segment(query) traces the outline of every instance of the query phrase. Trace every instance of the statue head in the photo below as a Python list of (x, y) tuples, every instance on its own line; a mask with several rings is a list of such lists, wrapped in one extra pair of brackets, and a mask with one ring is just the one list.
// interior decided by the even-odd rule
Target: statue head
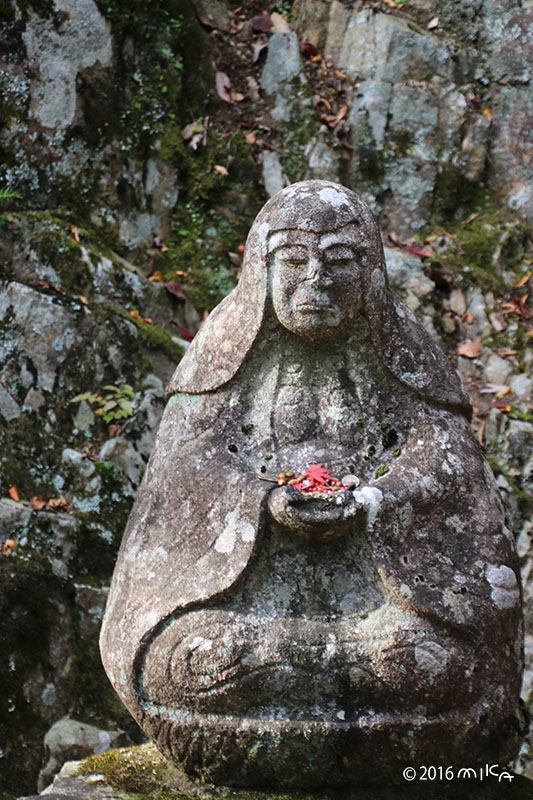
[(268, 221), (269, 228), (264, 246), (269, 277), (269, 294), (274, 313), (283, 327), (295, 334), (314, 341), (326, 341), (349, 335), (353, 322), (363, 309), (365, 268), (368, 263), (369, 247), (375, 249), (371, 263), (380, 262), (384, 276), (384, 268), (378, 231), (368, 209), (353, 192), (339, 185), (316, 181), (308, 181), (291, 186), (274, 197), (264, 208), (253, 227), (249, 239), (250, 249), (255, 249), (254, 235), (256, 227), (259, 243), (264, 237), (263, 221)]
[(442, 404), (455, 406), (468, 414), (469, 404), (457, 376), (451, 370), (447, 361), (409, 309), (389, 289), (381, 237), (376, 222), (367, 204), (348, 188), (328, 181), (311, 180), (292, 184), (271, 198), (259, 213), (248, 235), (241, 278), (237, 286), (210, 315), (180, 364), (168, 388), (168, 394), (178, 391), (196, 393), (211, 391), (224, 385), (236, 375), (261, 331), (267, 310), (272, 309), (280, 325), (281, 334), (288, 331), (306, 341), (321, 343), (352, 335), (356, 321), (364, 317), (368, 326), (372, 343), (393, 376), (418, 394)]

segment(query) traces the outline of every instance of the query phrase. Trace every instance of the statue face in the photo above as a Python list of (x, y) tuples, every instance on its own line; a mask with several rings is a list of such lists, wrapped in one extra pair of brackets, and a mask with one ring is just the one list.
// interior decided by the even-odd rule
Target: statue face
[(356, 254), (355, 225), (349, 224), (336, 231), (320, 233), (297, 230), (284, 230), (273, 233), (269, 241), (269, 250), (271, 261), (271, 292), (273, 307), (279, 322), (288, 330), (298, 335), (315, 340), (330, 340), (344, 335), (360, 309), (361, 289), (361, 270)]

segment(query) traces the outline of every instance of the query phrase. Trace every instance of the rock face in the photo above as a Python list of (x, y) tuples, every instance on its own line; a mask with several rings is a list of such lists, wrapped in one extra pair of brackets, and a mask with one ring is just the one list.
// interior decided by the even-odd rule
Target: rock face
[[(462, 766), (467, 752), (471, 763), (505, 762), (515, 755), (519, 740), (518, 698), (521, 674), (521, 598), (518, 561), (494, 479), (469, 428), (470, 405), (455, 371), (410, 310), (389, 289), (379, 232), (368, 206), (348, 189), (326, 181), (299, 182), (273, 197), (258, 216), (248, 237), (241, 280), (236, 289), (210, 316), (172, 378), (160, 431), (130, 518), (115, 571), (101, 634), (102, 659), (117, 693), (162, 752), (192, 775), (221, 785), (313, 789), (400, 780), (403, 767), (429, 763)], [(264, 479), (282, 472), (307, 473), (309, 465), (320, 465), (341, 476), (353, 470), (360, 484), (315, 492), (289, 485), (273, 488)]]
[(115, 747), (128, 745), (128, 737), (121, 731), (110, 731), (102, 730), (66, 717), (53, 725), (46, 735), (44, 740), (48, 761), (39, 774), (38, 789), (41, 790), (49, 786), (56, 774), (65, 762), (71, 761), (91, 755), (103, 753)]
[(380, 225), (405, 232), (418, 230), (439, 203), (461, 203), (459, 193), (468, 196), (482, 179), (505, 191), (509, 208), (518, 209), (531, 223), (533, 211), (531, 192), (532, 173), (529, 153), (531, 149), (531, 7), (512, 0), (503, 4), (492, 2), (475, 3), (432, 0), (418, 6), (419, 20), (397, 11), (370, 9), (336, 0), (307, 3), (296, 1), (295, 7), (300, 37), (321, 47), (327, 61), (345, 71), (355, 83), (355, 94), (349, 117), (353, 150), (350, 167), (350, 184), (365, 197), (379, 217)]

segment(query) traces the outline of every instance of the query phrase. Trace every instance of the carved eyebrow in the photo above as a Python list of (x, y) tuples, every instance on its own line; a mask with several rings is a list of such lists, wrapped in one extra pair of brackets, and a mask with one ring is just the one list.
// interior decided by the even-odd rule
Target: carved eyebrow
[[(308, 232), (303, 232), (296, 230), (287, 230), (285, 231), (281, 231), (273, 232), (269, 238), (268, 245), (268, 253), (272, 253), (281, 247), (308, 247), (310, 243)], [(303, 235), (299, 241), (299, 237), (293, 235), (301, 233)]]
[(356, 253), (353, 247), (342, 244), (336, 244), (338, 245), (333, 245), (322, 251), (322, 256), (325, 262), (325, 263), (344, 262), (352, 261), (355, 257)]
[(320, 245), (323, 250), (334, 245), (340, 245), (350, 247), (355, 247), (356, 243), (354, 237), (355, 231), (349, 229), (350, 226), (345, 226), (343, 229), (322, 235), (320, 239)]

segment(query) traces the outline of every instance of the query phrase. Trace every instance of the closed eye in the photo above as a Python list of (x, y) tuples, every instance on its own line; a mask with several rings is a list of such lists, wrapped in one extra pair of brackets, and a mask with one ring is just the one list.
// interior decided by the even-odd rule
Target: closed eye
[(276, 250), (276, 258), (290, 265), (298, 265), (307, 263), (308, 259), (308, 255), (307, 248), (299, 246), (285, 246)]
[(355, 255), (354, 251), (350, 247), (335, 245), (326, 250), (323, 255), (324, 263), (331, 267), (347, 267), (354, 261)]

